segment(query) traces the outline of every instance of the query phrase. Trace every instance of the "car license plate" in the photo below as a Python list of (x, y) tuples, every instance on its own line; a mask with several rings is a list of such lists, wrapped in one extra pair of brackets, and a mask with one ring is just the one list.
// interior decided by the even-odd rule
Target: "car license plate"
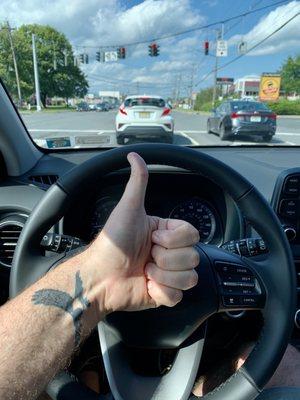
[(250, 119), (251, 122), (261, 122), (261, 116), (251, 116)]
[(150, 118), (150, 112), (140, 112), (139, 115), (140, 118)]

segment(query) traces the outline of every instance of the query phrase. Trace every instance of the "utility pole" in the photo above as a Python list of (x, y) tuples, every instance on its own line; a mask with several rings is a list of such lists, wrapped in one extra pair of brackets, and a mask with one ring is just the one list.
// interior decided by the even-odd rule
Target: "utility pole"
[(193, 99), (192, 99), (194, 83), (194, 78), (196, 65), (194, 64), (193, 64), (191, 73), (190, 82), (190, 91), (189, 95), (190, 99), (190, 105), (192, 109), (193, 107)]
[(32, 34), (32, 46), (33, 54), (34, 72), (35, 85), (36, 93), (36, 107), (37, 111), (41, 111), (40, 89), (39, 82), (38, 68), (37, 59), (36, 49), (35, 40), (35, 34)]
[(178, 102), (180, 101), (181, 89), (181, 84), (182, 76), (180, 72), (178, 80), (177, 93), (177, 98)]
[(224, 31), (224, 26), (222, 23), (222, 29), (216, 31), (216, 50), (215, 59), (214, 78), (213, 96), (212, 101), (212, 106), (214, 109), (215, 105), (217, 92), (217, 77), (218, 65), (217, 46), (217, 42), (219, 39), (223, 39)]
[(11, 31), (12, 29), (10, 26), (8, 20), (7, 22), (7, 29), (10, 43), (12, 54), (13, 60), (17, 86), (18, 96), (20, 107), (21, 105), (22, 100), (21, 93), (20, 82), (19, 77), (17, 63), (14, 46), (13, 43)]

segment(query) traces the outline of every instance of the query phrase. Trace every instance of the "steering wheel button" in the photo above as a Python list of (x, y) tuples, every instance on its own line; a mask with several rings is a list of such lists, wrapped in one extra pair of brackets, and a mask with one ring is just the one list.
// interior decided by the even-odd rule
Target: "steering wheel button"
[(256, 295), (252, 296), (241, 296), (240, 299), (241, 304), (247, 306), (257, 306), (259, 302), (259, 300), (258, 296), (254, 296)]
[(230, 295), (226, 295), (224, 296), (223, 297), (223, 302), (224, 306), (237, 306), (241, 304), (240, 297), (241, 296)]

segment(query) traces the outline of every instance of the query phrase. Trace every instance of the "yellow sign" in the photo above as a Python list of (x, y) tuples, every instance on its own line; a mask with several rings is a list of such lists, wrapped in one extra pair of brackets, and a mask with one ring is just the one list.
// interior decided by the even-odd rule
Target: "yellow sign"
[(261, 78), (260, 82), (259, 99), (262, 101), (274, 101), (278, 100), (279, 96), (281, 79), (280, 75), (273, 75), (269, 74), (271, 75), (262, 75)]

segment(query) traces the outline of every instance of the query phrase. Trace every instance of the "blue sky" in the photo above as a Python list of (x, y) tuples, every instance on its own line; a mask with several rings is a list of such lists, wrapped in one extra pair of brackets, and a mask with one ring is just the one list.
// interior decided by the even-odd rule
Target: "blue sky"
[[(73, 45), (75, 53), (88, 52), (90, 57), (90, 63), (81, 67), (89, 79), (91, 93), (101, 90), (114, 89), (133, 94), (138, 88), (142, 92), (170, 95), (179, 87), (182, 95), (189, 92), (192, 80), (195, 91), (212, 84), (212, 75), (196, 86), (213, 68), (215, 60), (212, 55), (205, 57), (203, 53), (203, 42), (208, 39), (211, 44), (211, 53), (214, 53), (213, 45), (216, 32), (212, 29), (199, 31), (165, 40), (159, 40), (160, 56), (154, 58), (148, 57), (148, 45), (153, 38), (177, 32), (230, 17), (253, 9), (276, 3), (277, 0), (148, 0), (141, 1), (131, 0), (72, 0), (67, 6), (65, 0), (23, 0), (20, 8), (20, 0), (3, 0), (0, 12), (0, 21), (8, 19), (15, 27), (25, 23), (38, 23), (51, 25), (65, 33)], [(300, 15), (297, 18), (253, 52), (219, 72), (219, 76), (238, 78), (246, 75), (277, 71), (288, 56), (300, 54)], [(292, 0), (229, 23), (224, 25), (225, 37), (229, 44), (229, 56), (220, 60), (220, 66), (237, 56), (237, 44), (243, 39), (250, 48), (295, 14), (300, 11), (300, 0)], [(149, 43), (127, 47), (127, 58), (114, 63), (99, 63), (95, 61), (95, 54), (98, 47), (106, 45), (131, 43), (146, 39)]]

